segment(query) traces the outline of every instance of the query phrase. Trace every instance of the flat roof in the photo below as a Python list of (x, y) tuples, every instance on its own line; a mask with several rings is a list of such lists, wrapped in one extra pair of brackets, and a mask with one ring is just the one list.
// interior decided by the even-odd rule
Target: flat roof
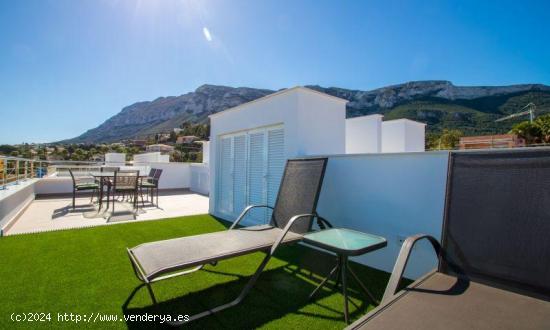
[(386, 123), (397, 122), (404, 121), (412, 123), (419, 125), (421, 125), (426, 126), (427, 124), (420, 122), (405, 118), (399, 118), (401, 119), (387, 120), (382, 122), (382, 123)]
[(331, 100), (341, 102), (345, 104), (350, 101), (343, 99), (302, 86), (295, 86), (295, 87), (284, 89), (274, 93), (265, 96), (249, 102), (244, 103), (239, 105), (219, 112), (214, 114), (209, 115), (209, 118), (217, 116), (221, 114), (227, 113), (229, 111), (238, 110), (253, 103), (262, 102), (273, 97), (279, 96), (286, 93), (293, 91), (301, 91), (313, 93), (331, 99)]
[(381, 114), (371, 114), (369, 115), (358, 116), (350, 118), (346, 118), (346, 120), (363, 119), (369, 117), (377, 117), (382, 118), (385, 116)]

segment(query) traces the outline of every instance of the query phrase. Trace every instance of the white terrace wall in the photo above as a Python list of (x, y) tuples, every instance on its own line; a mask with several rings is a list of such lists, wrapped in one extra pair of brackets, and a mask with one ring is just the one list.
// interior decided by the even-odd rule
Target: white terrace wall
[[(149, 162), (147, 163), (135, 163), (134, 166), (121, 166), (121, 169), (138, 170), (142, 173), (148, 174), (151, 167), (163, 170), (159, 183), (159, 189), (183, 189), (191, 187), (191, 163), (181, 163)], [(35, 193), (39, 195), (56, 194), (64, 194), (72, 192), (72, 178), (64, 176), (59, 177), (54, 175), (55, 176), (46, 177), (39, 180), (35, 183)], [(200, 193), (205, 193), (201, 191)]]
[(133, 167), (147, 167), (147, 172), (151, 168), (155, 168), (163, 170), (159, 183), (159, 189), (173, 189), (190, 188), (190, 179), (191, 175), (190, 168), (190, 163), (182, 163), (174, 162), (170, 163), (164, 162), (155, 162), (139, 163), (135, 162)]
[[(404, 237), (420, 233), (430, 234), (440, 239), (444, 203), (448, 152), (427, 152), (420, 153), (369, 154), (330, 156), (318, 207), (319, 214), (328, 219), (337, 227), (345, 227), (383, 236), (388, 240), (388, 247), (356, 258), (354, 260), (391, 273)], [(436, 260), (430, 246), (426, 241), (414, 248), (406, 274), (409, 278), (415, 278), (436, 267)]]
[(190, 182), (190, 190), (205, 195), (209, 195), (210, 183), (210, 170), (208, 164), (194, 163), (190, 165), (190, 173), (191, 177)]
[(25, 209), (28, 204), (33, 201), (35, 196), (34, 185), (40, 179), (28, 179), (16, 185), (10, 185), (6, 190), (0, 190), (0, 236), (2, 236), (4, 231), (6, 231), (13, 222), (13, 219), (21, 212)]

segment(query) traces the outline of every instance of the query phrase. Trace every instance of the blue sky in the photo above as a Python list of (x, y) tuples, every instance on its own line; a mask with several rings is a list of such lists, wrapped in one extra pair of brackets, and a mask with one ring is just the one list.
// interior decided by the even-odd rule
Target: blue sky
[(304, 1), (140, 0), (0, 0), (0, 113), (2, 120), (0, 143), (47, 142), (76, 136), (98, 125), (130, 104), (163, 96), (185, 94), (204, 83), (276, 89), (298, 85), (315, 84), (357, 89), (370, 89), (413, 80), (444, 79), (459, 85), (500, 85), (522, 83), (550, 83), (550, 1), (350, 1)]

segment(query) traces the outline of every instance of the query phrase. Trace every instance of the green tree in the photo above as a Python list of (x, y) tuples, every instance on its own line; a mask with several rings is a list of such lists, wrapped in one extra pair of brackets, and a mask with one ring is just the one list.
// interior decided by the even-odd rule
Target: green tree
[(17, 149), (16, 147), (9, 145), (0, 145), (0, 154), (8, 155), (12, 153), (10, 152), (16, 151)]
[(534, 125), (540, 130), (540, 139), (545, 143), (550, 143), (550, 115), (547, 114), (539, 117), (534, 121)]
[(529, 144), (537, 143), (541, 142), (542, 135), (541, 128), (535, 123), (536, 121), (532, 123), (528, 121), (524, 121), (513, 126), (509, 133), (515, 134), (524, 139), (528, 145)]
[(427, 141), (427, 145), (428, 149), (433, 150), (449, 150), (457, 148), (461, 137), (463, 136), (463, 132), (459, 130), (454, 129), (448, 130), (450, 129), (445, 129), (439, 134), (428, 134)]

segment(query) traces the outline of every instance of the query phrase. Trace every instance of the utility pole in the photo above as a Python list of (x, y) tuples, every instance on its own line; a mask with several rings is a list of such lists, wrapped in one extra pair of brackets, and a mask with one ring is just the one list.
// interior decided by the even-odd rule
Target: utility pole
[(499, 122), (529, 114), (529, 119), (531, 123), (533, 122), (535, 118), (535, 114), (536, 106), (534, 103), (530, 102), (520, 110), (522, 112), (515, 113), (499, 119), (495, 120), (495, 122)]

